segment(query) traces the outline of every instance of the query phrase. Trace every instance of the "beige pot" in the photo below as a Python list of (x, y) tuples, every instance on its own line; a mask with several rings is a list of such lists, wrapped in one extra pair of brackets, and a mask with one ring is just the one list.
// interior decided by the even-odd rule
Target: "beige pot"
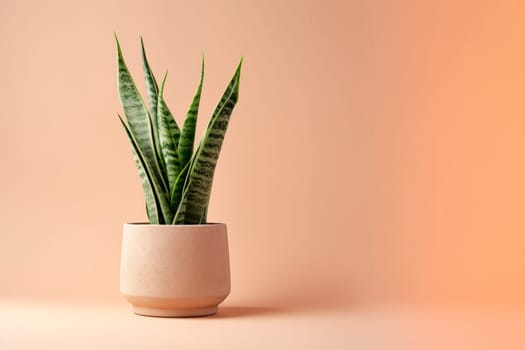
[(131, 303), (136, 314), (149, 316), (176, 317), (202, 316), (215, 314), (220, 303), (227, 297), (230, 291), (230, 274), (226, 224), (181, 225), (125, 224), (123, 230), (120, 278), (120, 290), (124, 297)]

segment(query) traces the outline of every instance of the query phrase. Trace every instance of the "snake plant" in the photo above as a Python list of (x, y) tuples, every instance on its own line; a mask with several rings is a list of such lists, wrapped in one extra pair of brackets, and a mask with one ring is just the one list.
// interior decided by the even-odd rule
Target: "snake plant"
[(143, 41), (141, 40), (143, 68), (148, 100), (147, 106), (137, 88), (124, 60), (119, 42), (115, 35), (117, 48), (118, 76), (119, 94), (126, 121), (118, 115), (128, 137), (146, 198), (146, 211), (151, 224), (202, 224), (207, 222), (207, 212), (214, 172), (231, 114), (238, 99), (239, 84), (242, 58), (233, 76), (213, 113), (202, 138), (194, 151), (195, 131), (204, 76), (204, 59), (202, 60), (200, 80), (196, 92), (187, 112), (182, 128), (178, 126), (163, 97), (163, 93), (167, 76), (166, 72), (159, 86), (147, 59)]

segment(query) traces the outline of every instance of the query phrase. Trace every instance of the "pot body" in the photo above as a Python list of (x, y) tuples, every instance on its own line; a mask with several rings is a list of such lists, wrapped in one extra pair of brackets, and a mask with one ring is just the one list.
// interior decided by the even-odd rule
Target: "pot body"
[(134, 312), (141, 315), (167, 317), (182, 317), (212, 315), (217, 312), (218, 306), (230, 293), (230, 272), (226, 224), (184, 225), (125, 224), (123, 230), (120, 277), (120, 292), (132, 304)]

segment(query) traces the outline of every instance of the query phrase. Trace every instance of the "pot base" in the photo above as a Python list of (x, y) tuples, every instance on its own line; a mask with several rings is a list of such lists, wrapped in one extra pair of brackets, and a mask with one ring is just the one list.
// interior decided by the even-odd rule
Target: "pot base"
[(178, 298), (162, 298), (139, 296), (125, 295), (124, 295), (133, 308), (133, 312), (137, 315), (159, 317), (195, 317), (212, 315), (217, 313), (219, 304), (225, 299), (226, 295), (213, 297)]
[(197, 317), (208, 316), (216, 314), (218, 310), (218, 305), (214, 305), (216, 306), (197, 308), (171, 309), (153, 308), (149, 307), (133, 306), (133, 312), (138, 315), (144, 316), (163, 317)]

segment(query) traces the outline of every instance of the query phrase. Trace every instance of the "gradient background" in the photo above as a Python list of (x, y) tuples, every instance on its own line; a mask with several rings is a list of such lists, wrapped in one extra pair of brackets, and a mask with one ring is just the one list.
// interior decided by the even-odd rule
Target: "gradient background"
[(2, 136), (0, 146), (3, 151), (0, 175), (0, 297), (85, 300), (112, 303), (122, 302), (118, 289), (121, 224), (145, 219), (143, 194), (126, 137), (115, 115), (121, 111), (117, 93), (114, 29), (118, 34), (130, 68), (142, 90), (139, 37), (142, 33), (157, 78), (168, 67), (170, 72), (164, 96), (180, 123), (198, 83), (201, 52), (205, 53), (207, 66), (199, 127), (201, 132), (242, 54), (245, 58), (241, 82), (240, 101), (234, 113), (216, 173), (209, 214), (210, 221), (226, 222), (229, 228), (233, 290), (229, 300), (244, 305), (262, 303), (277, 305), (358, 304), (393, 302), (525, 303), (525, 214), (525, 104), (525, 4), (520, 1), (251, 1), (82, 1), (28, 1), (0, 0), (0, 91)]

